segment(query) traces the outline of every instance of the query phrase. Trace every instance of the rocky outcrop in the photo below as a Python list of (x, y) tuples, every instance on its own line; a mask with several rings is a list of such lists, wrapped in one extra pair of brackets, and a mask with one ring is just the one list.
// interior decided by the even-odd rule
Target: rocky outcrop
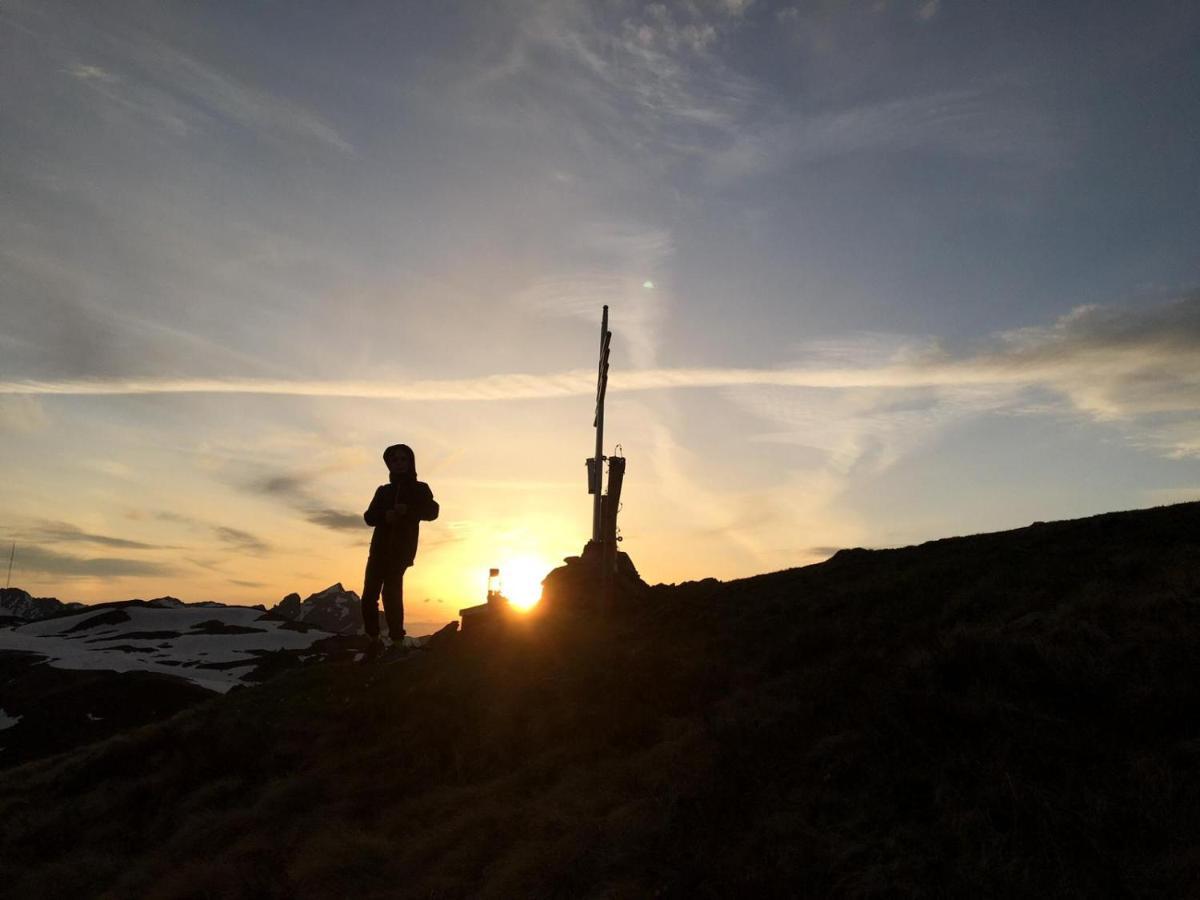
[(9, 620), (23, 622), (38, 621), (70, 613), (83, 608), (83, 603), (63, 603), (55, 598), (34, 598), (26, 591), (19, 588), (0, 588), (0, 620)]
[[(565, 565), (551, 571), (543, 581), (542, 605), (548, 610), (565, 610), (582, 611), (599, 609), (601, 588), (601, 556), (598, 543), (588, 542), (580, 556), (566, 557)], [(646, 598), (649, 588), (641, 578), (629, 555), (619, 551), (616, 555), (616, 570), (613, 583), (613, 604), (616, 609), (627, 608)]]
[(271, 611), (290, 619), (300, 619), (302, 610), (302, 600), (298, 593), (293, 592), (284, 597)]
[(269, 612), (292, 620), (306, 623), (321, 630), (337, 634), (361, 634), (361, 602), (358, 594), (344, 589), (340, 582), (314, 594), (301, 601), (296, 593), (288, 594)]

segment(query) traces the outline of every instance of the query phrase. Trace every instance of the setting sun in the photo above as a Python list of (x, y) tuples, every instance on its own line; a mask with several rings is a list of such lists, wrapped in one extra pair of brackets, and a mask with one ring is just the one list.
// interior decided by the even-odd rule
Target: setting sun
[(521, 610), (528, 610), (535, 606), (541, 598), (542, 580), (554, 566), (542, 559), (531, 554), (507, 559), (500, 567), (501, 591), (514, 607)]

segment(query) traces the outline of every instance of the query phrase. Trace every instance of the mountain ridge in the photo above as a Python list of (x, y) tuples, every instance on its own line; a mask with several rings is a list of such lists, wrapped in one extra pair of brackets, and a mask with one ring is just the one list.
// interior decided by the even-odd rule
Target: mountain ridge
[(1187, 895), (1200, 878), (1200, 726), (1191, 712), (1200, 705), (1200, 502), (928, 542), (908, 549), (845, 551), (823, 563), (730, 581), (656, 585), (643, 607), (609, 620), (547, 612), (479, 642), (464, 635), (433, 652), (378, 670), (338, 663), (303, 669), (84, 749), (0, 772), (0, 874), (19, 896), (40, 896), (41, 886), (143, 896), (300, 896), (725, 895), (735, 892), (801, 896)]
[(20, 588), (7, 587), (0, 590), (0, 626), (16, 622), (35, 621), (55, 615), (65, 614), (82, 608), (85, 604), (77, 603), (64, 603), (53, 597), (34, 597), (28, 592)]

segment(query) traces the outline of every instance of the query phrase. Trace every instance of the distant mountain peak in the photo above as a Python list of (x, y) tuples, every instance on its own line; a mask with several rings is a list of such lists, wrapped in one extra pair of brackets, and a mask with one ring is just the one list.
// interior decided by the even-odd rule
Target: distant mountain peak
[(34, 598), (26, 591), (20, 588), (10, 587), (0, 590), (0, 619), (9, 619), (27, 622), (38, 621), (75, 611), (84, 608), (82, 603), (63, 603), (56, 598)]
[[(313, 594), (306, 600), (314, 600), (320, 598), (349, 594), (354, 593), (345, 591), (341, 582), (338, 582), (320, 591)], [(354, 594), (355, 598), (358, 595)]]
[(361, 634), (361, 599), (356, 592), (346, 590), (340, 581), (322, 590), (312, 594), (301, 601), (298, 593), (289, 593), (270, 612), (297, 621), (307, 623), (323, 630), (338, 634)]

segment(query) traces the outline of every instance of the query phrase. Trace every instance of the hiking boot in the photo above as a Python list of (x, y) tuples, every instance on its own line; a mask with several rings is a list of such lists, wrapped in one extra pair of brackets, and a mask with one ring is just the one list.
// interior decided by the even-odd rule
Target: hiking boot
[(369, 639), (363, 658), (363, 662), (369, 663), (380, 657), (384, 652), (384, 646), (382, 640), (377, 636)]
[(395, 661), (406, 655), (404, 647), (400, 644), (394, 643), (384, 651), (379, 660), (384, 663)]

